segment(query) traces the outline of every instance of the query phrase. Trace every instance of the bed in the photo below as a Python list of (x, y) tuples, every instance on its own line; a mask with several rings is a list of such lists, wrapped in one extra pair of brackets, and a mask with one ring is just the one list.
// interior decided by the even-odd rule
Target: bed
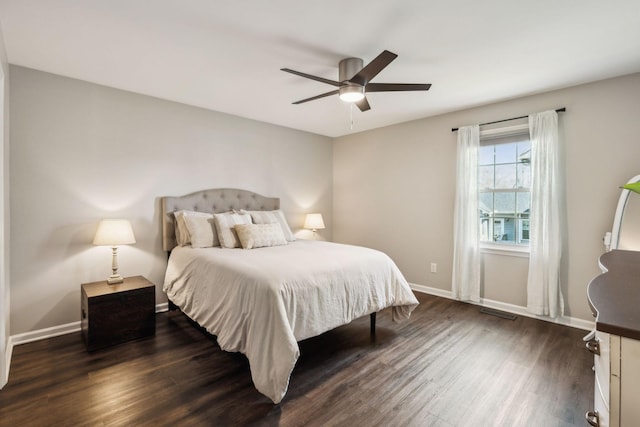
[[(252, 379), (256, 389), (277, 404), (286, 394), (291, 373), (300, 354), (297, 342), (349, 323), (356, 318), (371, 315), (373, 334), (375, 326), (375, 313), (391, 306), (393, 320), (399, 322), (408, 319), (418, 302), (398, 268), (386, 254), (376, 250), (355, 246), (319, 241), (295, 239), (283, 218), (278, 198), (265, 197), (249, 191), (233, 189), (211, 189), (176, 197), (161, 197), (163, 249), (170, 253), (163, 288), (169, 300), (170, 307), (178, 307), (185, 314), (216, 337), (221, 350), (244, 353), (249, 361)], [(274, 240), (259, 240), (262, 234), (252, 235), (257, 248), (243, 249), (248, 239), (241, 239), (240, 248), (231, 248), (225, 235), (230, 231), (219, 221), (237, 220), (241, 217), (252, 224), (229, 224), (237, 239), (245, 237), (246, 231), (274, 232)], [(212, 227), (214, 241), (209, 245), (211, 234), (200, 234), (195, 226), (188, 228), (193, 231), (191, 244), (185, 244), (184, 218), (199, 217), (194, 222), (203, 225), (203, 233), (209, 233), (204, 216)]]

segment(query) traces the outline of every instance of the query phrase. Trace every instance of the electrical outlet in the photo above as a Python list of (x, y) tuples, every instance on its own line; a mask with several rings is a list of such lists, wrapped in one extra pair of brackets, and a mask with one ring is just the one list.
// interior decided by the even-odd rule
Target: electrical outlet
[(430, 268), (431, 273), (437, 273), (437, 263), (431, 263)]

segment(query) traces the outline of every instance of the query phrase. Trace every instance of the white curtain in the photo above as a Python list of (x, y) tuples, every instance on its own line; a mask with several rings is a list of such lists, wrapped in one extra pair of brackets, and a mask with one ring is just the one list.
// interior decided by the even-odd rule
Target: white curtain
[(531, 205), (530, 228), (530, 256), (527, 289), (527, 309), (534, 314), (548, 316), (553, 318), (564, 315), (564, 303), (560, 286), (560, 263), (562, 252), (562, 238), (560, 226), (561, 216), (560, 208), (561, 202), (561, 192), (559, 174), (558, 116), (555, 110), (529, 115), (529, 123), (531, 146)]
[(479, 239), (478, 181), (479, 125), (460, 127), (458, 133), (456, 193), (454, 215), (454, 247), (452, 285), (452, 291), (454, 298), (478, 302), (480, 298), (480, 262)]

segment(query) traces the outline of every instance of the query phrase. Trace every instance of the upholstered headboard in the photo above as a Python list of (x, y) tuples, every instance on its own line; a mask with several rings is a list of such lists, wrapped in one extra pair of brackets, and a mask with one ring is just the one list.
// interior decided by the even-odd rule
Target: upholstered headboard
[(177, 197), (161, 197), (162, 233), (163, 249), (167, 252), (172, 250), (177, 244), (175, 234), (175, 223), (174, 212), (181, 210), (188, 210), (211, 213), (220, 213), (232, 210), (276, 210), (280, 208), (280, 199), (267, 197), (249, 191), (237, 189), (208, 189)]

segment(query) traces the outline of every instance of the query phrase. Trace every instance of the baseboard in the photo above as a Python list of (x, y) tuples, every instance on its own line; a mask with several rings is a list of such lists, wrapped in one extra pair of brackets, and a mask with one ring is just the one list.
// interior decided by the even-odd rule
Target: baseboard
[(81, 329), (81, 322), (79, 321), (69, 323), (24, 333), (10, 336), (10, 339), (13, 341), (13, 345), (19, 345), (31, 342), (54, 337), (80, 331)]
[(419, 292), (437, 296), (450, 299), (454, 299), (452, 295), (451, 291), (444, 290), (437, 288), (430, 287), (418, 284), (410, 283), (410, 287), (414, 290)]
[[(10, 342), (13, 341), (13, 345), (18, 345), (40, 340), (54, 337), (71, 333), (78, 332), (81, 330), (81, 321), (77, 321), (66, 324), (15, 335), (10, 336)], [(156, 313), (168, 311), (168, 303), (164, 302), (156, 305)]]
[[(525, 307), (483, 298), (481, 298), (479, 302), (463, 301), (473, 304), (522, 316), (528, 317), (585, 330), (593, 330), (595, 327), (595, 322), (572, 317), (562, 317), (553, 319), (546, 316), (540, 316), (530, 313)], [(419, 292), (450, 299), (454, 299), (451, 291), (410, 283), (412, 289)]]

